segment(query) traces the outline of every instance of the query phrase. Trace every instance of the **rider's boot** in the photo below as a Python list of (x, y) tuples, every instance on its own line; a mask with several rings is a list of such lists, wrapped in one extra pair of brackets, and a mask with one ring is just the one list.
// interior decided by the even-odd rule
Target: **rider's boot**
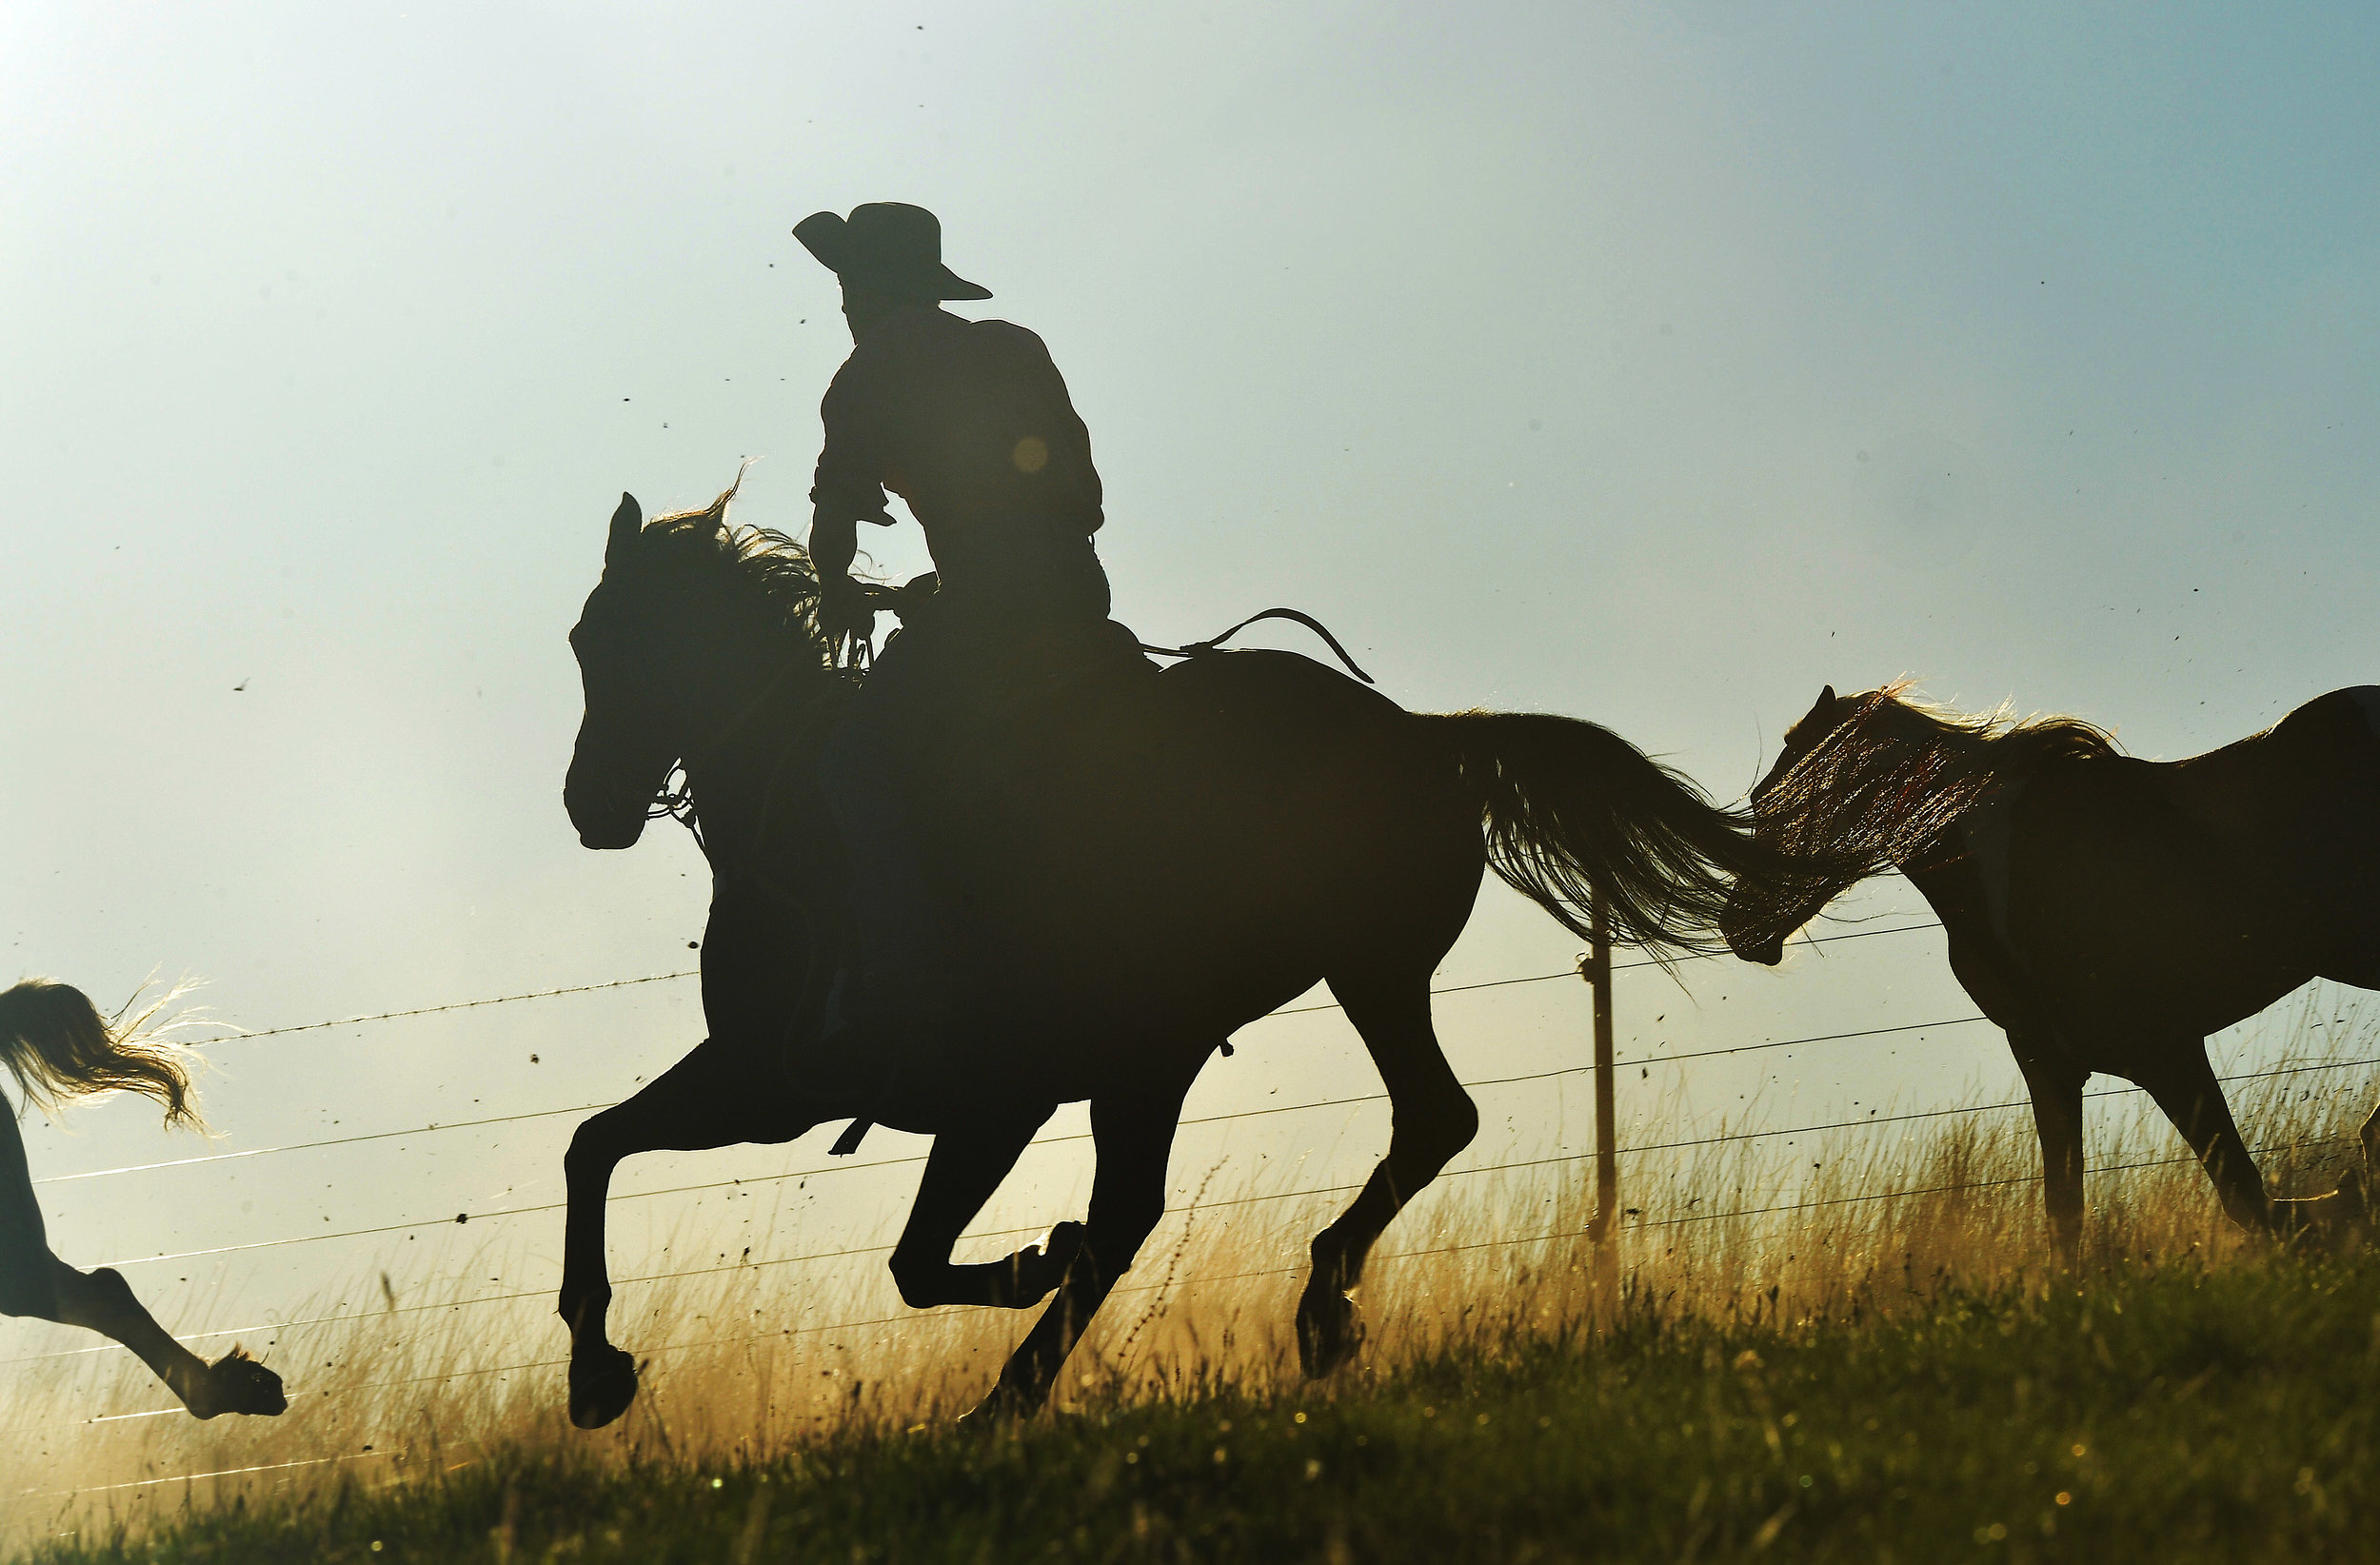
[(803, 1084), (861, 1117), (914, 1129), (907, 1121), (934, 1119), (954, 1077), (955, 1048), (968, 1017), (951, 958), (954, 942), (943, 935), (920, 871), (889, 856), (875, 860), (853, 891), (854, 940), (836, 977), (815, 1039), (796, 1041), (787, 1063)]

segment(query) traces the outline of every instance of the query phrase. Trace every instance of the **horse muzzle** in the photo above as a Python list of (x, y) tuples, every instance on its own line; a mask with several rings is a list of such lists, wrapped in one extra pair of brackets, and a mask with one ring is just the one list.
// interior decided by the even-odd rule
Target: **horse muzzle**
[(565, 780), (564, 798), (565, 809), (583, 845), (588, 849), (614, 850), (631, 847), (640, 840), (647, 819), (646, 800), (624, 800), (622, 792), (608, 777), (588, 778), (574, 765)]
[(1731, 944), (1733, 951), (1743, 961), (1774, 968), (1781, 963), (1783, 956), (1783, 941), (1775, 937), (1758, 941)]

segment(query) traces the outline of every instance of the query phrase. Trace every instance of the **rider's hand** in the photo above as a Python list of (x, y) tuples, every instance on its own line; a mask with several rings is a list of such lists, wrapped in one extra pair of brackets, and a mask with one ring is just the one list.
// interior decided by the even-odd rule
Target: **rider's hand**
[(821, 627), (832, 643), (840, 644), (846, 638), (872, 639), (875, 613), (868, 600), (847, 576), (822, 584), (819, 616)]

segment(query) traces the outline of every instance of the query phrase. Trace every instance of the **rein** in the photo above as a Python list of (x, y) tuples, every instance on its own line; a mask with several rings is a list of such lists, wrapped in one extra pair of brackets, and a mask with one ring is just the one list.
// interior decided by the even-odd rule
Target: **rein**
[(1276, 607), (1249, 617), (1211, 639), (1179, 647), (1167, 647), (1140, 643), (1140, 651), (1154, 655), (1192, 659), (1220, 650), (1223, 643), (1241, 630), (1262, 621), (1278, 619), (1297, 623), (1319, 636), (1351, 673), (1367, 684), (1377, 683), (1372, 677), (1359, 666), (1335, 636), (1316, 619), (1298, 609)]

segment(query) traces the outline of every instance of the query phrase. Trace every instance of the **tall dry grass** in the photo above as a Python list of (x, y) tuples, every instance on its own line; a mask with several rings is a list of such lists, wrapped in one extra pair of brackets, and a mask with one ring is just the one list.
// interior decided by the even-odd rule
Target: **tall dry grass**
[[(294, 1497), (336, 1484), (401, 1485), (508, 1452), (562, 1451), (602, 1462), (763, 1460), (857, 1424), (906, 1427), (954, 1416), (980, 1396), (1032, 1316), (987, 1311), (902, 1312), (874, 1266), (840, 1272), (757, 1264), (622, 1291), (612, 1337), (649, 1357), (643, 1396), (621, 1424), (592, 1435), (570, 1429), (563, 1413), (563, 1332), (543, 1297), (456, 1305), (367, 1280), (361, 1308), (324, 1301), (264, 1336), (294, 1396), (284, 1418), (188, 1420), (121, 1349), (0, 1366), (0, 1548), (83, 1529), (137, 1526), (186, 1508)], [(1585, 1238), (1593, 1202), (1591, 1163), (1442, 1185), (1391, 1228), (1361, 1292), (1369, 1333), (1364, 1361), (1324, 1393), (1360, 1396), (1368, 1380), (1437, 1356), (1599, 1330), (1627, 1314), (1797, 1332), (1919, 1308), (1947, 1289), (2051, 1278), (2031, 1117), (2023, 1108), (1960, 1113), (1909, 1104), (1910, 1119), (1878, 1110), (1875, 1124), (1634, 1154), (1621, 1164), (1627, 1212), (1608, 1254)], [(1307, 1238), (1347, 1198), (1244, 1202), (1265, 1191), (1202, 1189), (1203, 1199), (1161, 1228), (1078, 1352), (1059, 1400), (1075, 1408), (1229, 1388), (1260, 1394), (1298, 1377), (1291, 1321)], [(2380, 1010), (2315, 989), (2266, 1020), (2249, 1040), (2259, 1075), (2230, 1091), (2275, 1196), (2327, 1192), (2358, 1154), (2353, 1136), (2372, 1102), (2375, 1071), (2338, 1063), (2380, 1055)], [(2209, 1265), (2253, 1264), (2262, 1244), (2228, 1225), (2182, 1143), (2141, 1094), (2094, 1099), (2083, 1273), (2193, 1258)], [(446, 1258), (452, 1277), (505, 1278), (508, 1257), (488, 1248)]]

